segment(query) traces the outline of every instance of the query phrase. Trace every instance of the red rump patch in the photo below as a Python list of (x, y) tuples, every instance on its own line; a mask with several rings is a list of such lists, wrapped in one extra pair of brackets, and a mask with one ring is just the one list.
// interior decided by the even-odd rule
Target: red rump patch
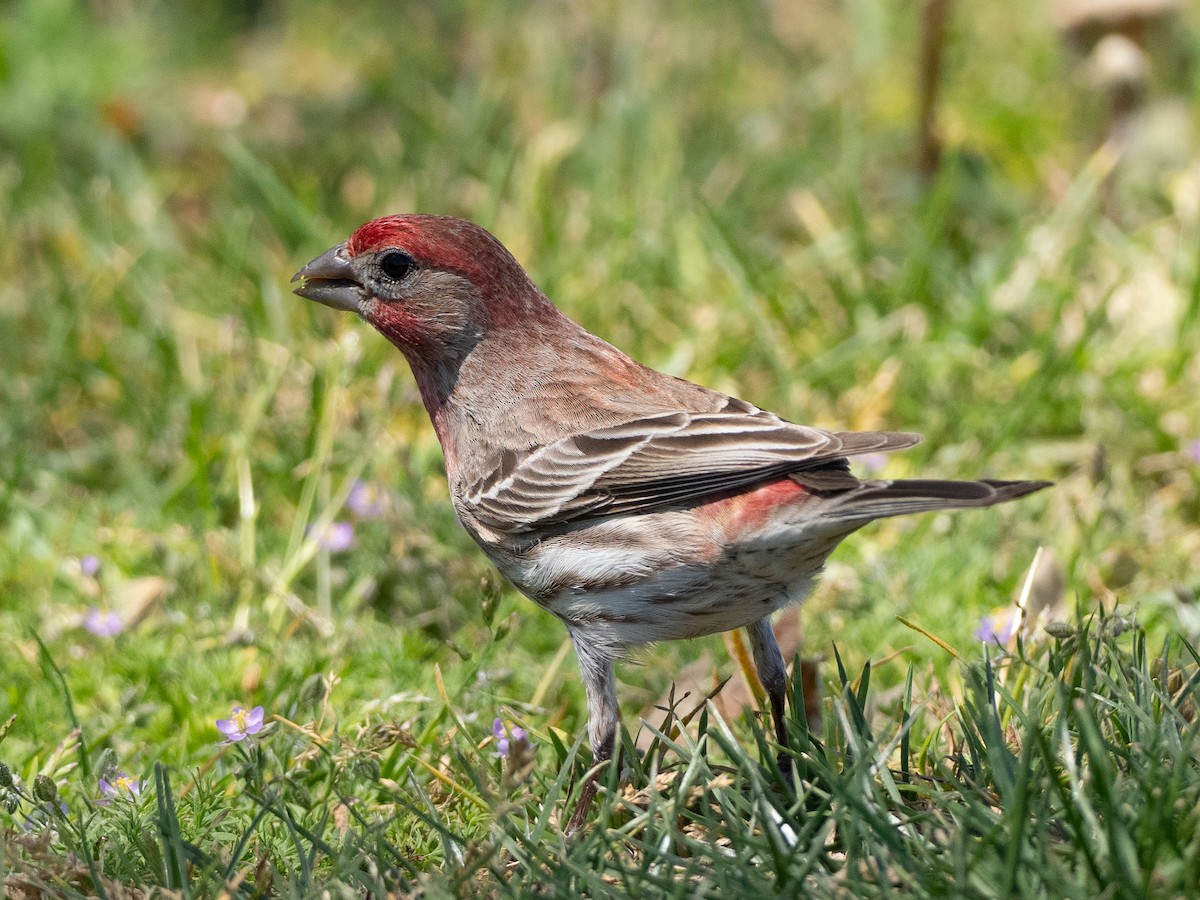
[(755, 532), (762, 528), (777, 510), (795, 503), (808, 495), (808, 490), (788, 477), (721, 500), (708, 506), (709, 514), (724, 522), (727, 537), (732, 539), (739, 535)]

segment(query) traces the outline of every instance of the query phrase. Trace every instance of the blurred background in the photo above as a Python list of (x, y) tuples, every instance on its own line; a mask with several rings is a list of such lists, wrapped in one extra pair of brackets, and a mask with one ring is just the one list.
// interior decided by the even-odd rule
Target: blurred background
[[(337, 674), (337, 711), (349, 722), (387, 713), (419, 718), (440, 685), (486, 727), (498, 703), (577, 733), (583, 697), (560, 625), (502, 584), (453, 519), (436, 442), (402, 357), (362, 324), (291, 296), (287, 281), (298, 267), (371, 217), (405, 210), (466, 216), (495, 232), (565, 312), (647, 364), (740, 396), (789, 418), (829, 428), (921, 430), (926, 443), (896, 458), (860, 460), (864, 474), (1054, 478), (1055, 489), (997, 510), (880, 523), (846, 543), (802, 615), (806, 654), (877, 660), (882, 683), (898, 683), (907, 664), (946, 680), (951, 656), (896, 620), (899, 614), (962, 649), (1012, 625), (1013, 598), (1042, 545), (1035, 596), (1052, 618), (1120, 604), (1157, 628), (1200, 631), (1200, 240), (1196, 4), (805, 0), (613, 2), (259, 3), (8, 0), (0, 25), (0, 712), (20, 715), (4, 751), (33, 767), (76, 721), (123, 757), (192, 763), (218, 740), (211, 721), (237, 702), (293, 712), (311, 700), (312, 679)], [(719, 638), (657, 649), (621, 672), (626, 713), (640, 712), (698, 659), (706, 677), (733, 669)]]

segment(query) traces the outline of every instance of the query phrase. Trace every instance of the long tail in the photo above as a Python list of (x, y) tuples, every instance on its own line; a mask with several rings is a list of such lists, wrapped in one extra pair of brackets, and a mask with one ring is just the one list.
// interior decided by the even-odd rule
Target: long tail
[(1027, 495), (1050, 486), (1050, 481), (959, 481), (914, 479), (910, 480), (879, 480), (865, 481), (853, 489), (829, 495), (826, 504), (821, 510), (821, 518), (836, 521), (867, 521), (878, 518), (946, 509), (986, 507)]

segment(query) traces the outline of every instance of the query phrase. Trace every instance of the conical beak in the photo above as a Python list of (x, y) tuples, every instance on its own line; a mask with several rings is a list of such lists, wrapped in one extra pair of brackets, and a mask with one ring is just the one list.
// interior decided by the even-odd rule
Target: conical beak
[(354, 312), (359, 312), (367, 293), (356, 277), (348, 257), (348, 242), (343, 242), (315, 258), (294, 275), (291, 283), (302, 282), (292, 290), (298, 295), (336, 309)]

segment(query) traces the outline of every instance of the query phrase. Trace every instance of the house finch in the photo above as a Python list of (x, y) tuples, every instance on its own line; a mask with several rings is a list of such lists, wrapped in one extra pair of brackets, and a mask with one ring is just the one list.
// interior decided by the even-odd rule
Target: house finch
[[(911, 447), (921, 436), (896, 432), (831, 432), (794, 424), (737, 399), (645, 367), (561, 314), (496, 238), (473, 223), (441, 216), (397, 215), (371, 221), (297, 272), (295, 293), (334, 308), (355, 312), (391, 341), (409, 362), (444, 453), (451, 497), (460, 522), (501, 572), (531, 599), (563, 621), (575, 646), (587, 694), (589, 740), (597, 762), (611, 759), (618, 722), (613, 663), (637, 645), (746, 628), (760, 679), (769, 698), (778, 739), (786, 747), (784, 708), (787, 672), (769, 621), (772, 612), (806, 598), (825, 560), (844, 537), (876, 518), (933, 510), (990, 506), (1046, 487), (1045, 481), (860, 480), (850, 472), (848, 456)], [(586, 783), (571, 824), (578, 826), (594, 791), (594, 775)]]

